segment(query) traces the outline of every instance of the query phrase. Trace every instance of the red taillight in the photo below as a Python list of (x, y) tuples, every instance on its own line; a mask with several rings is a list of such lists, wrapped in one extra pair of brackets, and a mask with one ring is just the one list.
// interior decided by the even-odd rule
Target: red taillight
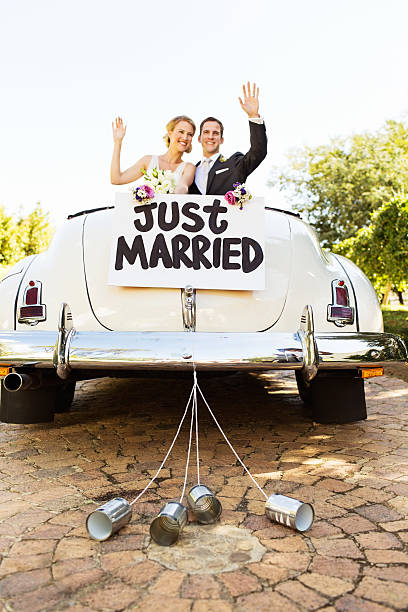
[(350, 306), (349, 295), (347, 287), (344, 280), (335, 279), (337, 280), (332, 281), (332, 302), (334, 303), (328, 305), (328, 312), (327, 317), (328, 321), (335, 323), (338, 326), (342, 326), (354, 323), (354, 308)]
[(24, 323), (32, 325), (36, 325), (38, 322), (46, 320), (46, 307), (41, 301), (42, 285), (40, 281), (35, 281), (31, 280), (26, 287), (24, 291), (22, 303), (19, 309), (19, 313), (18, 320), (20, 323)]
[(33, 305), (38, 303), (38, 289), (39, 288), (35, 287), (34, 288), (30, 288), (26, 290), (25, 299), (25, 304), (28, 305)]
[[(348, 305), (348, 298), (347, 289), (343, 286), (338, 286), (335, 288), (336, 298), (336, 303), (337, 305), (346, 306)], [(340, 285), (341, 280), (338, 284)]]

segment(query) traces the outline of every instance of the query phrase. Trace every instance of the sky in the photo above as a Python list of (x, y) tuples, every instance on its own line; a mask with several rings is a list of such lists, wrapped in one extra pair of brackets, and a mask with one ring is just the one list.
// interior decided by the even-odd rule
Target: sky
[[(221, 152), (226, 156), (238, 150), (245, 152), (249, 146), (248, 121), (238, 102), (244, 81), (256, 82), (260, 88), (260, 111), (266, 123), (268, 138), (268, 156), (246, 183), (254, 195), (264, 196), (267, 204), (290, 209), (291, 204), (276, 190), (266, 186), (272, 166), (283, 166), (287, 152), (297, 147), (327, 144), (331, 138), (379, 128), (388, 119), (406, 120), (408, 115), (408, 84), (406, 67), (408, 58), (408, 0), (208, 0), (198, 3), (185, 0), (142, 2), (138, 0), (0, 0), (0, 202), (10, 214), (28, 213), (39, 200), (57, 227), (70, 212), (114, 203), (116, 191), (130, 188), (110, 185), (109, 171), (112, 148), (111, 122), (116, 115), (124, 116), (128, 126), (122, 150), (122, 168), (128, 167), (143, 155), (164, 153), (163, 137), (166, 123), (175, 115), (188, 114), (199, 124), (203, 117), (213, 115), (223, 120), (225, 141)], [(201, 148), (195, 139), (192, 153), (184, 158), (195, 163), (201, 157)]]

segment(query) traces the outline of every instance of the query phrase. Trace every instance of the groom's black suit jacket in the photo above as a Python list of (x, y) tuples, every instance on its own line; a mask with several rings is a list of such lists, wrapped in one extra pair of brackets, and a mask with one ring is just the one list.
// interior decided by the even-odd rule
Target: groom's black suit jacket
[[(233, 190), (233, 184), (237, 182), (244, 183), (249, 175), (256, 169), (266, 156), (267, 152), (267, 139), (266, 135), (265, 124), (260, 124), (249, 121), (250, 131), (250, 149), (245, 155), (240, 152), (236, 152), (224, 161), (220, 161), (221, 156), (219, 156), (213, 164), (208, 174), (207, 189), (206, 194), (213, 195), (223, 195), (228, 191)], [(201, 194), (194, 180), (189, 189), (189, 193), (194, 194)]]

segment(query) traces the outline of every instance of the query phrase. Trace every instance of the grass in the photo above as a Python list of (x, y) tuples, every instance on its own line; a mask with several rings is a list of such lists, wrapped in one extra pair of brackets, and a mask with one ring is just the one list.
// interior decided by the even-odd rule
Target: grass
[(403, 337), (406, 342), (408, 342), (408, 306), (396, 305), (391, 306), (382, 306), (382, 311), (384, 322), (384, 331), (397, 334)]

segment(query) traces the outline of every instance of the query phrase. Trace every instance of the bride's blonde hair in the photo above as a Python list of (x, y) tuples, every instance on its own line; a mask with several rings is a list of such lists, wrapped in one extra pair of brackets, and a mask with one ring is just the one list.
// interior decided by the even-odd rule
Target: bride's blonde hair
[[(196, 128), (195, 124), (193, 120), (187, 116), (181, 115), (182, 116), (177, 116), (170, 120), (166, 126), (167, 132), (171, 132), (173, 131), (177, 124), (181, 121), (185, 121), (189, 123), (192, 127), (193, 131), (193, 135), (195, 134)], [(167, 148), (169, 147), (170, 143), (170, 139), (169, 135), (170, 134), (166, 133), (163, 139), (165, 143)], [(186, 151), (189, 154), (192, 150), (192, 144), (190, 144)]]

